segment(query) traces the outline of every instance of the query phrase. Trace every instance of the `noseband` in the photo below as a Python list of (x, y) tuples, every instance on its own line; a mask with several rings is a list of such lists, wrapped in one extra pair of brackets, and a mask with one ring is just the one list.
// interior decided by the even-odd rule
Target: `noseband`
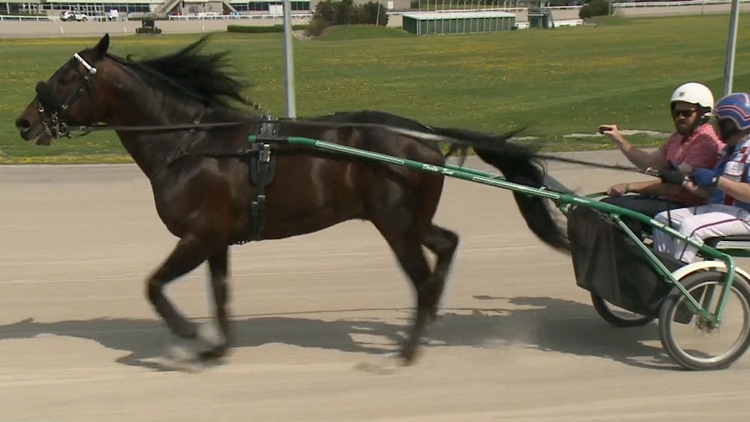
[[(68, 125), (64, 119), (69, 109), (82, 94), (87, 87), (89, 91), (89, 96), (93, 99), (92, 95), (93, 91), (92, 78), (97, 74), (97, 68), (91, 65), (77, 53), (73, 55), (88, 71), (78, 89), (61, 104), (52, 92), (47, 83), (39, 81), (36, 86), (37, 98), (37, 109), (41, 117), (42, 124), (47, 135), (57, 139), (63, 136), (70, 138), (71, 134)], [(48, 119), (52, 126), (47, 121)]]

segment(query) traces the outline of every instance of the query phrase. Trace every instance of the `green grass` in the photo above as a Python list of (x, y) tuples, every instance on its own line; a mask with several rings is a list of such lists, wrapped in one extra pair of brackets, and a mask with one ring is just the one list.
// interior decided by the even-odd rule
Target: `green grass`
[[(541, 30), (524, 30), (485, 34), (420, 37), (382, 37), (395, 31), (387, 29), (374, 37), (371, 28), (338, 28), (330, 33), (327, 40), (294, 40), (297, 93), (297, 115), (318, 115), (338, 110), (379, 109), (402, 114), (430, 124), (497, 132), (529, 124), (526, 134), (545, 137), (551, 150), (596, 149), (610, 147), (604, 138), (562, 138), (569, 133), (593, 133), (600, 123), (616, 123), (623, 128), (667, 132), (672, 129), (667, 104), (671, 92), (684, 81), (697, 80), (708, 84), (718, 97), (723, 91), (723, 75), (728, 16), (695, 16), (691, 17), (620, 20), (601, 20), (600, 26)], [(73, 38), (0, 40), (0, 162), (75, 162), (80, 154), (86, 161), (122, 162), (124, 151), (113, 133), (99, 132), (80, 139), (62, 140), (47, 148), (34, 146), (22, 141), (14, 127), (14, 120), (33, 97), (36, 81), (45, 80), (77, 50), (93, 45), (97, 39)], [(231, 48), (237, 73), (257, 85), (249, 95), (276, 115), (283, 115), (285, 108), (283, 34), (241, 34), (217, 33), (210, 48)], [(198, 38), (201, 34), (167, 35), (159, 37), (114, 37), (110, 47), (113, 54), (142, 56), (170, 52)], [(747, 89), (750, 84), (750, 49), (737, 48), (734, 89)], [(750, 21), (741, 17), (737, 45), (747, 45), (750, 40)], [(639, 143), (652, 145), (663, 140), (636, 137)]]
[(386, 27), (371, 25), (352, 25), (350, 26), (335, 26), (326, 28), (319, 36), (314, 38), (317, 41), (341, 41), (370, 40), (388, 38), (416, 38), (416, 35), (406, 32), (399, 28)]

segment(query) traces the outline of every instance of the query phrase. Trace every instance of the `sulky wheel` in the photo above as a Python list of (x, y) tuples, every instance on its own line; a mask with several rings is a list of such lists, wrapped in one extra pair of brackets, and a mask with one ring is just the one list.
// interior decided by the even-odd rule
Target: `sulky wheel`
[(614, 326), (620, 328), (644, 326), (654, 320), (654, 317), (646, 316), (633, 313), (625, 313), (626, 311), (620, 311), (623, 313), (615, 313), (611, 305), (601, 297), (593, 293), (591, 295), (592, 304), (597, 312), (605, 321)]
[[(659, 329), (662, 345), (673, 360), (684, 368), (694, 370), (714, 370), (728, 367), (741, 357), (750, 346), (750, 282), (740, 274), (736, 274), (724, 310), (721, 325), (717, 326), (699, 315), (693, 313), (688, 309), (689, 301), (678, 288), (673, 288), (665, 299), (660, 310)], [(680, 281), (683, 286), (696, 300), (702, 307), (715, 314), (724, 291), (723, 272), (713, 270), (691, 274)], [(685, 335), (686, 341), (677, 340)], [(699, 351), (705, 349), (715, 349), (707, 352)]]

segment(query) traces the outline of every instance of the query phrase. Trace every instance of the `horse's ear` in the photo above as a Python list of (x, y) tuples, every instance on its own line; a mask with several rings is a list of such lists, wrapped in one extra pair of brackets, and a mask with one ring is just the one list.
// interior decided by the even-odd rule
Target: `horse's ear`
[(107, 52), (109, 45), (110, 38), (108, 33), (105, 34), (94, 48), (94, 53), (96, 60), (102, 59)]

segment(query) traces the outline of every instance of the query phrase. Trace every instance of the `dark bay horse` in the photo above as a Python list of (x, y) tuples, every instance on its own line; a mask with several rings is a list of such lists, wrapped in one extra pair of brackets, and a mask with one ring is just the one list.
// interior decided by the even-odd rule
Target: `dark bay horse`
[[(316, 232), (354, 218), (371, 222), (387, 242), (416, 291), (416, 311), (409, 334), (399, 353), (403, 363), (413, 364), (420, 338), (434, 318), (460, 237), (455, 232), (432, 223), (442, 193), (444, 176), (304, 147), (275, 143), (269, 151), (255, 149), (248, 141), (248, 135), (270, 133), (276, 136), (303, 136), (441, 166), (446, 158), (436, 142), (405, 134), (374, 123), (387, 118), (395, 127), (412, 128), (419, 133), (432, 133), (436, 131), (411, 120), (380, 112), (341, 113), (307, 120), (269, 122), (248, 109), (241, 82), (222, 69), (226, 53), (203, 54), (199, 51), (206, 37), (170, 55), (136, 61), (108, 54), (109, 36), (104, 35), (95, 47), (78, 51), (45, 82), (38, 82), (35, 97), (15, 122), (23, 139), (45, 146), (76, 128), (84, 130), (113, 130), (151, 184), (157, 213), (169, 231), (179, 239), (171, 254), (146, 278), (145, 295), (173, 334), (181, 339), (178, 351), (199, 362), (224, 357), (232, 343), (228, 308), (229, 246), (250, 241), (285, 238)], [(201, 328), (186, 319), (163, 293), (164, 286), (197, 267), (207, 260), (220, 339), (210, 339)], [(478, 150), (482, 158), (504, 171), (509, 178), (540, 187), (545, 172), (525, 148), (504, 143), (506, 138), (453, 129), (440, 129), (463, 146), (492, 141), (499, 144), (498, 150)], [(540, 198), (515, 197), (530, 228), (543, 242), (561, 251), (569, 248), (565, 236)], [(422, 250), (423, 245), (438, 256), (434, 268), (430, 268)]]

